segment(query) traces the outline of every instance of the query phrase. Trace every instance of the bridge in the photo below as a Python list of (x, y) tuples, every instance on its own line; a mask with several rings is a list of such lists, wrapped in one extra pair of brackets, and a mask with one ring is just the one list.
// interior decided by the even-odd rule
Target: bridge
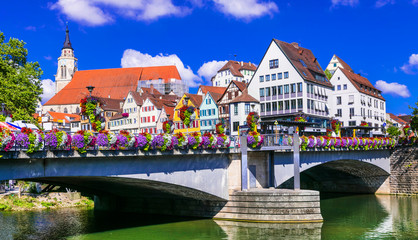
[[(299, 148), (288, 146), (275, 149), (267, 147), (255, 150), (234, 148), (211, 150), (175, 150), (168, 152), (131, 150), (107, 151), (91, 150), (84, 154), (73, 151), (41, 151), (30, 154), (20, 151), (0, 152), (0, 180), (18, 179), (64, 186), (95, 195), (95, 209), (102, 210), (133, 211), (148, 213), (223, 218), (235, 218), (244, 219), (252, 211), (248, 207), (249, 202), (257, 205), (257, 201), (280, 201), (274, 206), (282, 208), (273, 213), (269, 213), (272, 220), (320, 220), (319, 203), (319, 196), (317, 192), (284, 190), (279, 195), (272, 193), (265, 195), (255, 190), (274, 188), (281, 189), (295, 188), (294, 174), (300, 171), (300, 188), (305, 189), (333, 192), (389, 193), (390, 158), (391, 150), (387, 149), (365, 151), (344, 149), (336, 150), (314, 150), (299, 152)], [(298, 207), (291, 202), (298, 202), (306, 212), (300, 213), (289, 213), (289, 209)], [(243, 213), (239, 213), (245, 204), (247, 208)], [(295, 158), (300, 163), (295, 166)], [(258, 203), (258, 208), (265, 208)]]

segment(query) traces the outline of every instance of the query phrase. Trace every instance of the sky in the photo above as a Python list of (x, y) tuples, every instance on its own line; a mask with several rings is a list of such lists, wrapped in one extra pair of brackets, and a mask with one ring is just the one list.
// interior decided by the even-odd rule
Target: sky
[(227, 60), (235, 60), (255, 63), (259, 63), (273, 38), (288, 42), (298, 42), (300, 46), (312, 50), (324, 70), (334, 53), (383, 92), (387, 106), (387, 111), (396, 114), (408, 114), (412, 111), (407, 106), (414, 106), (418, 96), (418, 43), (418, 0), (326, 0), (322, 1), (284, 0), (190, 0), (184, 1), (166, 0), (16, 0), (14, 1), (3, 1), (0, 10), (0, 30), (7, 38), (12, 37), (25, 41), (27, 45), (29, 61), (38, 61), (43, 71), (42, 81), (44, 89), (43, 103), (53, 96), (54, 79), (57, 69), (57, 59), (60, 55), (65, 37), (65, 28), (68, 23), (71, 42), (78, 60), (79, 70), (162, 65), (176, 65), (183, 80), (187, 81), (190, 87), (190, 92), (195, 92), (200, 84), (210, 85), (210, 79)]

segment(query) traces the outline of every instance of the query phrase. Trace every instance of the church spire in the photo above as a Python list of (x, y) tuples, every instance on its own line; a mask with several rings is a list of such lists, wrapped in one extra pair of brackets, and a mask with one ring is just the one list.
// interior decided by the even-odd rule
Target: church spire
[(71, 49), (73, 50), (69, 37), (69, 33), (68, 26), (67, 24), (66, 31), (66, 36), (65, 41), (63, 47), (63, 49)]

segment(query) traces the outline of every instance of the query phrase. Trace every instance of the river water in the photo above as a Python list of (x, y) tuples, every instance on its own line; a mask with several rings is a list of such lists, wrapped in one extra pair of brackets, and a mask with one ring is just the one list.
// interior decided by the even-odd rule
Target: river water
[(407, 197), (383, 195), (373, 195), (335, 196), (321, 196), (321, 209), (324, 219), (324, 223), (304, 224), (275, 224), (238, 222), (209, 220), (147, 216), (140, 216), (133, 214), (108, 214), (95, 212), (90, 209), (77, 208), (53, 210), (17, 212), (0, 212), (0, 239), (34, 239), (38, 240), (45, 239), (99, 240), (110, 239), (151, 239), (156, 240), (171, 239), (235, 239), (239, 240), (256, 239), (384, 239), (418, 239), (418, 197)]

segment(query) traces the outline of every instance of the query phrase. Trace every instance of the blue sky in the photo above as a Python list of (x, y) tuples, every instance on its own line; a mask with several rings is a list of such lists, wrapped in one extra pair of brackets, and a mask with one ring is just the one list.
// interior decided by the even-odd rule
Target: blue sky
[(45, 89), (44, 100), (51, 96), (54, 76), (65, 35), (65, 25), (68, 21), (71, 41), (81, 70), (156, 65), (176, 64), (183, 79), (187, 80), (192, 87), (190, 92), (195, 92), (197, 84), (208, 83), (210, 78), (225, 61), (234, 59), (259, 63), (273, 37), (288, 42), (298, 42), (301, 46), (312, 50), (324, 69), (333, 55), (337, 54), (357, 72), (368, 78), (370, 82), (382, 90), (387, 101), (387, 111), (397, 114), (411, 113), (407, 105), (414, 105), (417, 99), (418, 49), (418, 0), (341, 0), (309, 1), (295, 0), (291, 1), (243, 0), (191, 0), (187, 1), (163, 0), (27, 0), (25, 1), (3, 1), (0, 11), (0, 29), (7, 37), (15, 37), (25, 41), (29, 52), (29, 60), (39, 62), (44, 72), (43, 79)]

